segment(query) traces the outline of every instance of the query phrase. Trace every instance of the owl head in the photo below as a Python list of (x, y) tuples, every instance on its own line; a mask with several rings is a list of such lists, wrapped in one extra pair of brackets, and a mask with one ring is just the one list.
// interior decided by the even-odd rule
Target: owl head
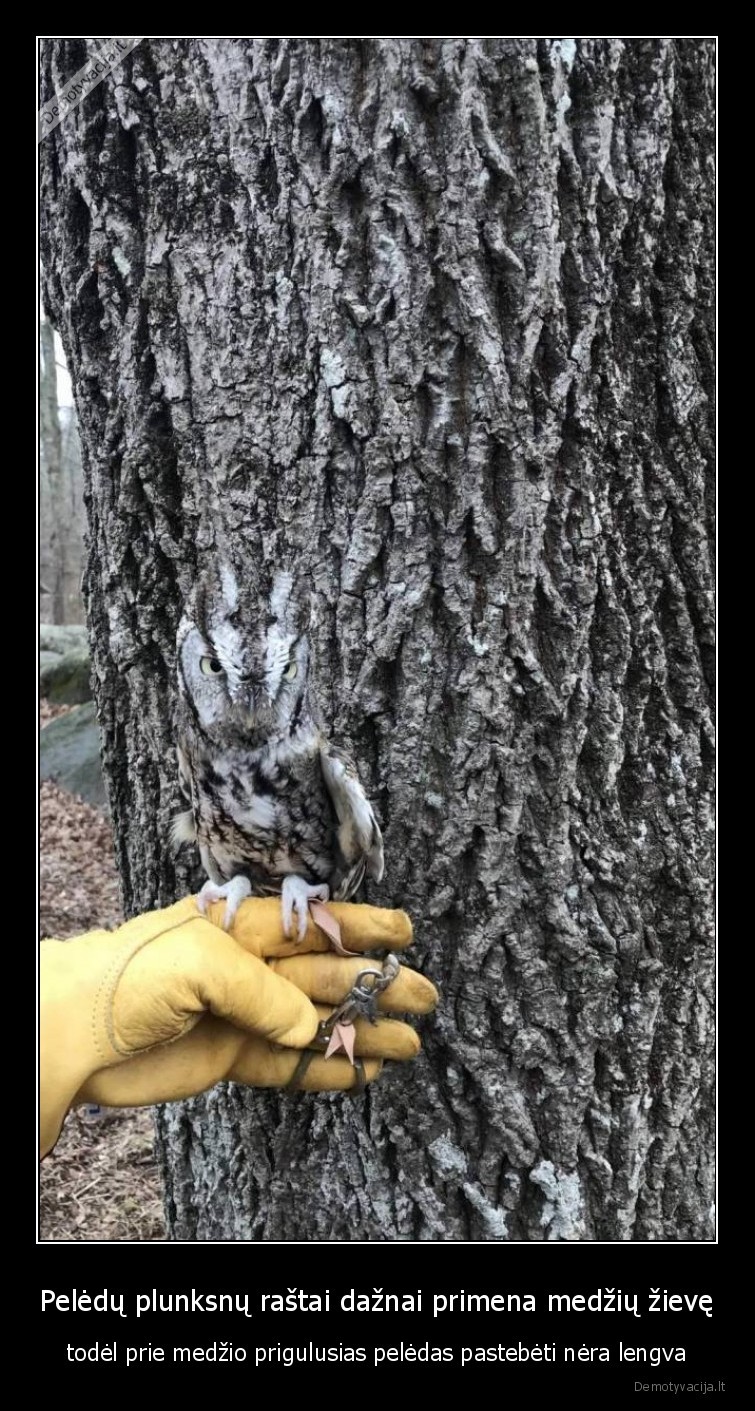
[(295, 728), (301, 719), (307, 695), (310, 660), (307, 632), (311, 613), (310, 597), (305, 585), (287, 570), (264, 571), (258, 565), (247, 575), (223, 560), (212, 563), (201, 575), (186, 602), (178, 630), (177, 643), (179, 690), (192, 708), (202, 728), (209, 733), (231, 729), (244, 735), (282, 733)]

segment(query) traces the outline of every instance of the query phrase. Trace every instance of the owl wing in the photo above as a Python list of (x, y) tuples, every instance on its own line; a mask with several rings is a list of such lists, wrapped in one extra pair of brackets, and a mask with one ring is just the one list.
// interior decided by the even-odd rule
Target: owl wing
[(191, 805), (192, 798), (191, 789), (191, 773), (189, 759), (184, 747), (180, 743), (177, 747), (177, 752), (179, 783), (182, 797), (189, 807), (174, 817), (171, 824), (171, 841), (174, 852), (178, 852), (179, 848), (186, 843), (192, 843), (196, 841), (196, 827), (193, 809)]
[(360, 883), (365, 872), (377, 881), (382, 879), (384, 868), (384, 860), (382, 836), (372, 807), (364, 792), (354, 763), (346, 753), (324, 741), (319, 752), (324, 780), (338, 819), (338, 842), (349, 872), (338, 892), (344, 896), (352, 895)]

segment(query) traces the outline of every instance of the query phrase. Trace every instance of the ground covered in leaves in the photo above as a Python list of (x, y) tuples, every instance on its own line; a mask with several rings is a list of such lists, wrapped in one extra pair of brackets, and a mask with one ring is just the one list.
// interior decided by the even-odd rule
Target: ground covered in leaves
[(119, 890), (113, 854), (112, 835), (109, 823), (93, 806), (61, 789), (50, 781), (43, 781), (40, 792), (40, 934), (63, 939), (93, 928), (113, 928), (121, 918)]
[[(153, 1154), (153, 1127), (151, 1110), (105, 1110), (93, 1115), (81, 1108), (69, 1116), (57, 1146), (40, 1167), (40, 1238), (57, 1241), (128, 1240), (159, 1240), (165, 1238), (160, 1186)], [(46, 781), (40, 791), (40, 934), (63, 940), (92, 928), (116, 926), (120, 918), (120, 904), (110, 825), (95, 808)], [(40, 709), (40, 727), (66, 709), (42, 701)]]

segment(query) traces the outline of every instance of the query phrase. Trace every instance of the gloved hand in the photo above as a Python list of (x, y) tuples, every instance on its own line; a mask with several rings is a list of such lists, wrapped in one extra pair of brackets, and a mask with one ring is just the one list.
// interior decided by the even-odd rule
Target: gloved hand
[[(97, 931), (63, 942), (47, 940), (41, 944), (41, 1047), (40, 1070), (41, 1146), (43, 1156), (56, 1144), (68, 1108), (84, 1101), (113, 1106), (147, 1105), (196, 1095), (224, 1079), (262, 1087), (285, 1087), (301, 1069), (300, 1056), (314, 1038), (320, 1020), (347, 996), (359, 971), (371, 962), (329, 954), (329, 939), (310, 921), (304, 943), (283, 937), (279, 898), (251, 899), (242, 903), (229, 934), (220, 929), (225, 904), (213, 903), (202, 917), (192, 896), (168, 908), (138, 917), (111, 933)], [(353, 951), (404, 949), (411, 941), (411, 923), (404, 912), (344, 903), (328, 907), (339, 922), (344, 946)], [(364, 1080), (372, 1081), (386, 1059), (414, 1058), (420, 1047), (415, 1030), (402, 1022), (381, 1018), (376, 1025), (357, 1018), (355, 1053), (364, 1060)], [(403, 967), (377, 1004), (385, 1012), (427, 1013), (434, 1008), (438, 994), (430, 981)], [(296, 1083), (304, 1090), (346, 1090), (355, 1086), (356, 1072), (346, 1058), (315, 1055)]]

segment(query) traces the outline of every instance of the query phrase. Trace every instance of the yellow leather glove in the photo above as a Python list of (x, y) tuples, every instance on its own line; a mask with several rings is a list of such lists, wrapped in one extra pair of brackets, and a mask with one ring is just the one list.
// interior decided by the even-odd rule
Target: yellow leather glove
[[(325, 1058), (319, 1051), (305, 1068), (300, 1054), (314, 1039), (319, 1021), (348, 995), (359, 971), (372, 962), (330, 954), (328, 938), (310, 921), (304, 943), (284, 938), (279, 897), (242, 902), (229, 934), (220, 929), (225, 903), (213, 903), (203, 917), (191, 896), (169, 908), (138, 917), (113, 932), (96, 931), (64, 942), (45, 940), (40, 947), (41, 1031), (40, 1072), (41, 1150), (44, 1156), (56, 1143), (67, 1111), (79, 1102), (95, 1102), (110, 1106), (148, 1105), (196, 1095), (224, 1079), (261, 1087), (284, 1087), (294, 1079), (303, 1091), (348, 1090), (358, 1081), (355, 1070), (345, 1057)], [(351, 951), (402, 950), (411, 942), (411, 923), (404, 912), (344, 903), (328, 907), (339, 922), (343, 945)], [(363, 1060), (364, 1080), (372, 1081), (386, 1059), (414, 1058), (420, 1047), (416, 1032), (407, 1024), (383, 1017), (375, 1025), (357, 1018), (355, 1053)], [(383, 1012), (427, 1013), (435, 1007), (438, 992), (425, 977), (403, 967), (377, 1002)]]

